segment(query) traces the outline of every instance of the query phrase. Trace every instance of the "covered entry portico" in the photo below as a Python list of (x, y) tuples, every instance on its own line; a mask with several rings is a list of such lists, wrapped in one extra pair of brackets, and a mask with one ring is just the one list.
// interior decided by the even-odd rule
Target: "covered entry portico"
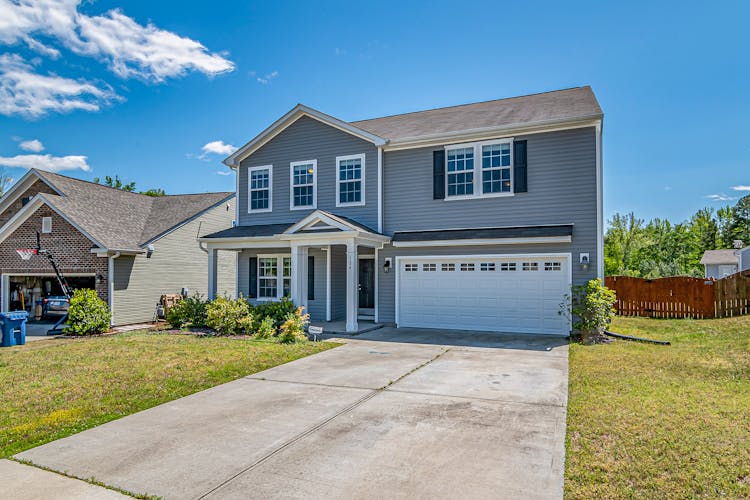
[[(317, 321), (346, 320), (346, 332), (358, 332), (361, 279), (360, 267), (364, 258), (370, 259), (364, 269), (372, 269), (371, 279), (373, 288), (371, 298), (375, 319), (377, 319), (377, 273), (375, 269), (376, 255), (389, 238), (351, 220), (320, 210), (316, 210), (296, 223), (249, 226), (238, 226), (203, 237), (200, 241), (205, 244), (208, 255), (208, 291), (210, 299), (216, 295), (218, 251), (237, 251), (238, 292), (247, 296), (253, 301), (275, 300), (283, 296), (289, 296), (295, 304), (303, 306)], [(267, 293), (266, 283), (278, 286), (278, 294), (272, 297)], [(261, 265), (256, 270), (249, 268), (266, 262), (271, 258), (270, 272)], [(322, 292), (314, 294), (314, 302), (310, 298), (314, 289)], [(312, 261), (314, 269), (308, 269)]]

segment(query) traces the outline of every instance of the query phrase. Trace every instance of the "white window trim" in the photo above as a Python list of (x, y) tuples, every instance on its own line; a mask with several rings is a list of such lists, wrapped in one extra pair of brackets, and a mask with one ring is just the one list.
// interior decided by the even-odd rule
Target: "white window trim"
[[(365, 159), (366, 154), (362, 153), (363, 154), (358, 154), (342, 156), (336, 156), (336, 163), (335, 173), (336, 177), (336, 207), (342, 207), (365, 206), (365, 180), (366, 176)], [(340, 181), (339, 165), (340, 161), (349, 160), (352, 159), (361, 159), (361, 199), (359, 202), (341, 203), (340, 200), (340, 186), (342, 182), (352, 182), (350, 181)]]
[[(444, 170), (445, 174), (445, 196), (444, 201), (463, 200), (482, 198), (509, 197), (515, 195), (514, 190), (515, 186), (514, 177), (514, 154), (513, 147), (514, 137), (499, 139), (448, 145), (444, 147), (446, 153), (445, 158)], [(510, 192), (492, 193), (482, 193), (482, 169), (481, 165), (482, 155), (482, 146), (497, 145), (498, 144), (510, 144), (510, 181), (511, 183)], [(474, 166), (473, 170), (467, 170), (463, 172), (473, 172), (473, 188), (474, 194), (470, 195), (448, 195), (448, 180), (449, 176), (447, 171), (448, 151), (455, 149), (464, 149), (471, 148), (474, 150)]]
[[(272, 212), (273, 208), (273, 165), (263, 165), (261, 166), (248, 167), (248, 175), (247, 180), (248, 192), (248, 213), (263, 213)], [(258, 171), (261, 170), (269, 170), (269, 204), (268, 208), (262, 209), (257, 209), (253, 210), (251, 207), (251, 176), (254, 171)]]
[[(285, 277), (283, 275), (283, 259), (287, 258), (291, 259), (291, 254), (256, 254), (256, 282), (257, 296), (254, 300), (258, 302), (268, 302), (281, 300), (283, 297), (283, 281)], [(260, 275), (260, 259), (265, 259), (267, 258), (275, 258), (277, 261), (277, 269), (276, 284), (277, 292), (275, 297), (260, 297), (260, 281), (262, 278)], [(289, 278), (291, 280), (291, 269)]]
[[(317, 208), (317, 174), (318, 172), (317, 159), (312, 160), (291, 162), (290, 165), (290, 210), (308, 210)], [(294, 169), (296, 166), (307, 165), (311, 164), (313, 165), (313, 201), (312, 205), (298, 206), (294, 206)]]
[(42, 222), (41, 233), (44, 234), (48, 234), (52, 233), (52, 217), (44, 217), (42, 218)]

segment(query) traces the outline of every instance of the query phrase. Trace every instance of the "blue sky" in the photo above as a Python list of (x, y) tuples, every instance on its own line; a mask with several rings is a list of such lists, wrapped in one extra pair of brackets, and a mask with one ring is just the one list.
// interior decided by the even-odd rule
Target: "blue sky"
[[(750, 191), (750, 58), (747, 2), (406, 2), (251, 2), (99, 1), (93, 2), (0, 0), (0, 165), (44, 165), (83, 179), (117, 174), (141, 188), (162, 187), (169, 193), (234, 190), (234, 178), (222, 164), (224, 145), (240, 146), (300, 101), (345, 121), (591, 84), (604, 111), (605, 215), (634, 210), (639, 216), (682, 220), (703, 206), (719, 207)], [(8, 166), (9, 174), (17, 179), (25, 170)]]

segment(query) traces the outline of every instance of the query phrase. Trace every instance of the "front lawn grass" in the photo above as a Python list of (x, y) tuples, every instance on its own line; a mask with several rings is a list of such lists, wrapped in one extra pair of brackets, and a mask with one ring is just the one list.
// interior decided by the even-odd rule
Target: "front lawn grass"
[(709, 320), (672, 320), (617, 317), (609, 329), (619, 333), (672, 341), (671, 347), (621, 341), (610, 344), (587, 346), (576, 344), (570, 345), (569, 392), (565, 493), (568, 498), (623, 498), (750, 497), (750, 317)]
[(4, 457), (162, 403), (336, 346), (328, 342), (284, 345), (270, 342), (213, 337), (136, 332), (127, 334), (66, 340), (59, 339), (30, 342), (24, 346), (0, 349), (0, 458)]

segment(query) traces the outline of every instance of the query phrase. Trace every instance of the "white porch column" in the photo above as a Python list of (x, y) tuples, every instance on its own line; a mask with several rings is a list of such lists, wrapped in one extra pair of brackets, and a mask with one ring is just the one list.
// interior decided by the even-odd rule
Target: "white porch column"
[(208, 258), (208, 275), (207, 298), (210, 300), (216, 298), (217, 282), (218, 254), (214, 248), (209, 247), (207, 250)]
[(346, 245), (347, 266), (346, 275), (346, 332), (356, 332), (358, 329), (357, 315), (358, 309), (358, 265), (357, 246), (355, 240), (349, 240)]
[(307, 311), (307, 287), (308, 247), (293, 244), (291, 247), (291, 297), (296, 306), (303, 306)]

